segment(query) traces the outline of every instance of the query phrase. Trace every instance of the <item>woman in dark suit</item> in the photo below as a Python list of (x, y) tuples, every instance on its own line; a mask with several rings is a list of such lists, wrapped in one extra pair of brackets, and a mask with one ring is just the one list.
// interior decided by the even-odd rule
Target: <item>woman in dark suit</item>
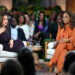
[(19, 52), (19, 51), (23, 46), (24, 48), (24, 45), (22, 41), (20, 40), (16, 40), (15, 42), (12, 38), (11, 40), (10, 29), (10, 27), (8, 25), (8, 15), (6, 14), (4, 14), (0, 16), (0, 44), (4, 45), (3, 46), (3, 50), (5, 50), (15, 52)]

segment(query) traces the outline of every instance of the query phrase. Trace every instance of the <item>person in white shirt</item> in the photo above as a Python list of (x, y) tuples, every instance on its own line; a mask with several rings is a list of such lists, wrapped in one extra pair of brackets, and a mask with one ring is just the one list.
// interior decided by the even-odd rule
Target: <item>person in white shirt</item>
[(15, 40), (18, 40), (19, 39), (23, 41), (26, 41), (26, 39), (23, 29), (19, 28), (17, 25), (16, 19), (15, 18), (11, 18), (13, 19), (10, 19), (11, 27), (10, 25), (11, 31), (11, 38)]
[(25, 22), (25, 26), (26, 24), (29, 28), (29, 41), (32, 41), (33, 36), (34, 32), (34, 28), (35, 26), (32, 22), (31, 20), (30, 22), (30, 19), (28, 15), (28, 14), (23, 15), (25, 16), (26, 21)]
[(26, 37), (26, 40), (30, 39), (29, 38), (29, 29), (28, 25), (25, 24), (25, 20), (26, 22), (24, 15), (20, 14), (17, 18), (18, 27), (22, 29), (23, 29), (24, 33)]

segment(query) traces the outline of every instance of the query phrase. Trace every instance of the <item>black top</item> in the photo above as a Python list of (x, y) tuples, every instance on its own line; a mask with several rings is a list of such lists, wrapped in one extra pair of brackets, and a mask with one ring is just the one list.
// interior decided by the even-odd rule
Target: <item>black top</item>
[(52, 34), (52, 38), (55, 39), (56, 39), (58, 28), (58, 24), (56, 23), (48, 23), (48, 30), (47, 31), (49, 35), (51, 33)]

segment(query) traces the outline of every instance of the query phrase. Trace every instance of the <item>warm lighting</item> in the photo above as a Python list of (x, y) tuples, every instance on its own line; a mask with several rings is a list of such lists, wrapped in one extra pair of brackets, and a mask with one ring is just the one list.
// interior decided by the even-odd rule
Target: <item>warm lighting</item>
[(2, 5), (6, 6), (8, 10), (11, 10), (12, 6), (12, 0), (0, 0), (0, 7)]
[(64, 12), (66, 9), (66, 0), (56, 0), (56, 5), (59, 5), (62, 9)]

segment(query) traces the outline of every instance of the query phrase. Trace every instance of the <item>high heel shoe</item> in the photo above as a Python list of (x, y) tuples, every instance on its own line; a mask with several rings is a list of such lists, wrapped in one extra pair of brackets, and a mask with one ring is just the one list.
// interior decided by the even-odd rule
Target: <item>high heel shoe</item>
[(51, 62), (47, 62), (46, 64), (51, 67), (52, 65), (53, 67), (53, 63)]

